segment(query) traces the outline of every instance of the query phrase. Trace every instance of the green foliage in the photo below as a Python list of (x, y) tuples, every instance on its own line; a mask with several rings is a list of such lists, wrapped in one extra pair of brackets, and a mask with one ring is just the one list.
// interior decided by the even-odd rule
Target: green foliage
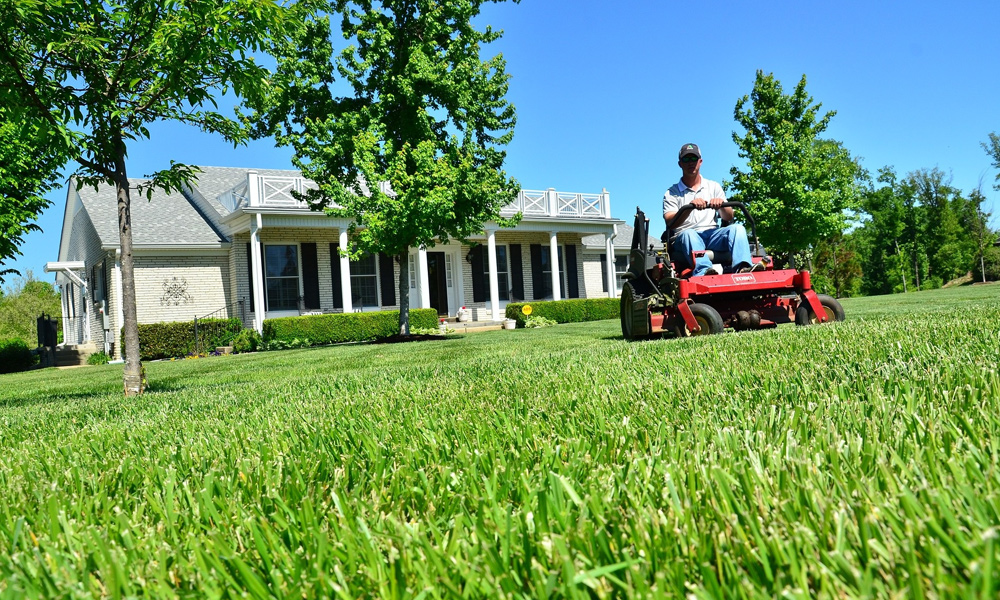
[(553, 320), (557, 323), (567, 323), (614, 319), (619, 318), (620, 300), (616, 298), (592, 298), (588, 299), (570, 299), (555, 301), (539, 301), (511, 303), (506, 306), (505, 318), (517, 320), (519, 327), (524, 327), (528, 316), (523, 313), (523, 308), (526, 304), (531, 306), (531, 316), (542, 317)]
[(26, 370), (32, 367), (36, 361), (28, 346), (24, 340), (17, 338), (0, 338), (0, 373), (12, 373)]
[[(279, 65), (272, 94), (260, 105), (269, 125), (257, 133), (275, 133), (279, 142), (294, 147), (293, 163), (319, 186), (303, 195), (313, 207), (328, 207), (328, 214), (349, 219), (353, 253), (378, 252), (401, 258), (398, 288), (401, 298), (400, 327), (408, 326), (408, 249), (415, 247), (430, 247), (453, 238), (463, 240), (481, 232), (486, 221), (512, 226), (517, 221), (500, 217), (500, 209), (515, 200), (520, 185), (504, 173), (505, 147), (511, 140), (516, 119), (514, 107), (505, 100), (509, 79), (502, 56), (481, 60), (481, 47), (501, 37), (488, 26), (482, 31), (473, 26), (484, 0), (388, 0), (381, 2), (339, 0), (331, 3), (341, 15), (340, 31), (351, 44), (336, 57), (331, 41), (329, 16), (320, 14), (304, 20), (291, 42), (276, 52)], [(338, 74), (351, 88), (353, 96), (335, 97), (331, 85)]]
[(984, 280), (984, 272), (986, 281), (1000, 281), (1000, 247), (991, 247), (984, 252), (982, 264), (978, 261), (975, 264), (973, 270), (973, 281), (980, 282)]
[(111, 361), (109, 355), (102, 351), (90, 355), (87, 359), (87, 364), (96, 366), (97, 365), (102, 365), (107, 364)]
[(862, 281), (861, 261), (857, 252), (857, 243), (854, 236), (838, 234), (823, 240), (816, 245), (814, 253), (814, 269), (812, 273), (812, 286), (818, 292), (839, 298), (855, 296), (859, 293)]
[(852, 235), (857, 240), (864, 278), (862, 292), (870, 294), (878, 294), (936, 288), (947, 282), (961, 277), (978, 266), (980, 256), (992, 246), (995, 235), (988, 227), (989, 214), (981, 209), (986, 197), (977, 189), (967, 196), (951, 185), (944, 173), (936, 169), (914, 171), (899, 181), (890, 167), (880, 170), (879, 183), (883, 185), (866, 193), (863, 206), (868, 217)]
[[(378, 312), (344, 313), (277, 318), (264, 321), (263, 338), (269, 349), (284, 348), (375, 340), (399, 334), (399, 311), (378, 311)], [(436, 309), (416, 309), (410, 311), (413, 328), (426, 329), (437, 328), (438, 318)]]
[(857, 208), (866, 174), (839, 141), (819, 139), (836, 113), (831, 111), (819, 118), (820, 103), (815, 104), (806, 91), (806, 77), (802, 78), (791, 95), (784, 94), (781, 83), (771, 75), (758, 70), (752, 92), (737, 102), (734, 117), (746, 133), (741, 136), (734, 132), (733, 138), (739, 149), (739, 156), (747, 161), (746, 171), (731, 167), (731, 200), (745, 202), (754, 216), (760, 238), (774, 253), (789, 254), (808, 249), (820, 241), (842, 231), (845, 223), (844, 211)]
[(233, 349), (235, 353), (245, 353), (257, 351), (262, 345), (262, 339), (259, 333), (253, 329), (242, 329), (235, 337), (232, 341)]
[[(11, 113), (0, 103), (0, 267), (4, 262), (21, 254), (19, 248), (24, 235), (32, 231), (41, 231), (35, 221), (43, 210), (52, 204), (43, 196), (55, 186), (59, 177), (59, 170), (66, 161), (61, 146), (45, 123), (26, 120), (11, 120)], [(0, 269), (0, 284), (4, 283), (4, 276), (18, 273), (11, 269)]]
[(141, 354), (141, 360), (151, 360), (181, 357), (190, 354), (212, 350), (216, 347), (226, 345), (244, 329), (242, 322), (237, 318), (227, 319), (206, 319), (198, 321), (198, 332), (197, 347), (194, 321), (138, 324)]
[(0, 391), (4, 534), (0, 539), (0, 576), (7, 597), (284, 598), (405, 596), (491, 598), (997, 598), (995, 529), (1000, 521), (1000, 483), (994, 462), (1000, 438), (1000, 350), (996, 345), (1000, 307), (995, 286), (972, 286), (899, 296), (845, 300), (849, 321), (831, 325), (635, 343), (622, 341), (615, 321), (563, 325), (553, 329), (485, 332), (425, 344), (351, 345), (208, 360), (149, 362), (151, 385), (141, 403), (120, 398), (116, 369), (48, 370), (4, 376)]
[[(993, 160), (992, 166), (999, 171), (1000, 171), (1000, 135), (992, 131), (989, 135), (989, 141), (985, 143), (982, 143), (982, 147)], [(1000, 172), (998, 172), (996, 176), (996, 180), (997, 182), (994, 187), (995, 189), (1000, 190)]]
[[(27, 271), (24, 276), (14, 280), (0, 297), (0, 338), (18, 338), (32, 342), (32, 347), (37, 345), (37, 318), (43, 313), (53, 317), (61, 315), (60, 296), (58, 292), (51, 284), (35, 279), (32, 271)], [(62, 334), (62, 327), (57, 329), (60, 338)]]
[[(267, 0), (209, 0), (189, 2), (162, 2), (158, 0), (123, 0), (119, 2), (3, 2), (0, 13), (0, 106), (13, 122), (40, 123), (60, 142), (57, 154), (80, 165), (74, 176), (77, 186), (109, 186), (115, 189), (122, 261), (121, 265), (126, 361), (123, 377), (127, 396), (143, 392), (137, 326), (130, 208), (132, 187), (125, 163), (131, 141), (150, 138), (149, 124), (164, 121), (188, 123), (238, 144), (249, 139), (249, 128), (238, 118), (228, 117), (217, 111), (216, 97), (229, 93), (243, 99), (260, 97), (269, 83), (269, 72), (256, 62), (252, 54), (263, 51), (273, 38), (283, 36), (285, 17), (292, 10)], [(148, 181), (138, 187), (150, 198), (153, 190), (178, 191), (193, 178), (196, 169), (172, 162), (170, 167), (147, 175)]]
[(526, 318), (524, 322), (524, 328), (529, 329), (539, 328), (552, 326), (558, 323), (554, 320), (542, 316), (532, 315)]

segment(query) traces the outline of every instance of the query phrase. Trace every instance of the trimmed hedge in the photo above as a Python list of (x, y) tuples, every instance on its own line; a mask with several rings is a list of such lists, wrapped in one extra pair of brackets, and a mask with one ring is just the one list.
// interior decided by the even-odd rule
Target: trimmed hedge
[[(289, 343), (296, 341), (301, 342), (308, 340), (309, 345), (315, 345), (373, 340), (397, 335), (399, 331), (399, 311), (380, 311), (361, 313), (340, 313), (277, 318), (265, 320), (263, 330), (263, 338), (266, 343), (277, 341)], [(439, 323), (436, 309), (411, 309), (409, 312), (411, 329), (437, 328)]]
[[(195, 334), (193, 321), (161, 323), (139, 324), (140, 360), (152, 360), (185, 356), (195, 351)], [(208, 349), (213, 350), (218, 346), (225, 345), (245, 328), (238, 318), (198, 320), (199, 337), (202, 341), (202, 350)], [(122, 353), (124, 356), (124, 331), (121, 340)]]
[(35, 362), (35, 357), (31, 352), (26, 342), (19, 338), (10, 338), (8, 339), (0, 339), (0, 373), (11, 373), (23, 371), (32, 367)]
[(560, 323), (565, 323), (617, 319), (620, 312), (620, 298), (592, 298), (590, 299), (570, 299), (555, 301), (539, 301), (512, 303), (507, 305), (505, 317), (518, 321), (518, 328), (523, 327), (527, 316), (523, 314), (522, 309), (525, 305), (530, 305), (532, 310), (531, 315), (545, 317)]

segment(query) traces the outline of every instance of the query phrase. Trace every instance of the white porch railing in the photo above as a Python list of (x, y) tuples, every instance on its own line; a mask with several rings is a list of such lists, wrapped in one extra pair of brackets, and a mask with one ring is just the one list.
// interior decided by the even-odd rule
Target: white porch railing
[[(595, 218), (611, 218), (609, 193), (605, 190), (598, 194), (560, 192), (550, 188), (546, 190), (521, 190), (516, 200), (501, 210), (501, 215), (508, 217), (520, 212), (526, 217)], [(306, 203), (296, 200), (292, 192), (302, 192), (316, 187), (313, 182), (302, 177), (274, 176), (262, 176), (250, 170), (247, 180), (218, 196), (218, 201), (231, 212), (243, 207), (308, 208)], [(379, 186), (384, 192), (388, 186)]]
[(609, 194), (605, 189), (599, 194), (559, 192), (551, 188), (547, 190), (521, 190), (516, 201), (500, 210), (503, 216), (511, 216), (519, 211), (525, 216), (593, 218), (611, 218)]

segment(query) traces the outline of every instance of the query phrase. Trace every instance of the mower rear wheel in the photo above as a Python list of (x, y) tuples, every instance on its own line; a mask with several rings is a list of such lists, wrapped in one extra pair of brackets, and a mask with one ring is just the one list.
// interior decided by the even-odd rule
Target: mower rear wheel
[(710, 305), (699, 303), (693, 303), (689, 307), (694, 317), (700, 328), (699, 331), (690, 331), (689, 334), (693, 336), (717, 334), (724, 332), (724, 323), (719, 313)]
[(631, 282), (624, 282), (620, 301), (620, 318), (622, 333), (623, 337), (627, 340), (631, 340), (635, 339), (635, 333), (633, 330), (633, 315), (635, 295), (634, 287)]
[[(834, 298), (828, 295), (818, 294), (817, 297), (826, 314), (827, 322), (837, 322), (845, 320), (845, 313), (840, 303)], [(807, 325), (820, 324), (821, 322), (809, 305), (808, 302), (803, 300), (796, 311), (796, 315), (795, 319), (796, 325), (802, 326)]]

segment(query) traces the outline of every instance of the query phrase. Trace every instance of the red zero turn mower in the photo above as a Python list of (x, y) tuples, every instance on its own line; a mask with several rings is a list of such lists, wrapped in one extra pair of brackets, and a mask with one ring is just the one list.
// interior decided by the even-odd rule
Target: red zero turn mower
[[(845, 320), (843, 308), (837, 300), (829, 296), (816, 294), (811, 288), (809, 271), (774, 270), (772, 262), (758, 242), (754, 220), (741, 202), (726, 202), (722, 206), (741, 210), (752, 233), (751, 250), (753, 263), (763, 263), (764, 269), (743, 273), (730, 273), (692, 277), (692, 269), (685, 267), (703, 254), (721, 267), (729, 266), (729, 252), (696, 251), (685, 262), (670, 253), (671, 227), (663, 234), (664, 250), (655, 250), (649, 241), (649, 221), (637, 207), (628, 270), (625, 274), (620, 306), (622, 333), (627, 340), (642, 339), (670, 334), (681, 337), (722, 333), (726, 327), (738, 330), (771, 328), (794, 321), (798, 326)], [(678, 217), (695, 207), (689, 204), (678, 209)]]

